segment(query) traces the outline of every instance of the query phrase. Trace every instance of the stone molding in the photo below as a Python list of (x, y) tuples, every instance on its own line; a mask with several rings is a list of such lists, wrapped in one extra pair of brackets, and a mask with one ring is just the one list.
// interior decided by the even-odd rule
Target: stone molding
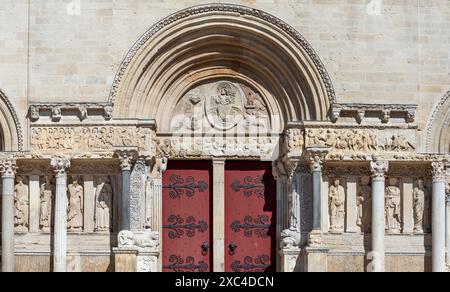
[(381, 122), (385, 124), (389, 122), (390, 119), (393, 114), (398, 114), (404, 117), (406, 123), (414, 123), (416, 118), (416, 114), (418, 106), (410, 104), (368, 104), (346, 103), (336, 103), (332, 105), (331, 112), (331, 119), (333, 123), (337, 122), (341, 116), (346, 115), (350, 116), (353, 115), (357, 123), (361, 124), (367, 114), (374, 116), (378, 115)]
[(444, 125), (445, 127), (445, 121), (439, 119), (445, 119), (439, 115), (445, 115), (446, 111), (450, 111), (450, 91), (448, 91), (437, 103), (434, 107), (426, 127), (427, 132), (426, 143), (426, 151), (430, 153), (432, 152), (436, 152), (436, 148), (440, 148), (434, 145), (437, 138), (436, 135), (437, 135), (436, 130), (441, 130)]
[[(11, 116), (12, 117), (5, 116), (6, 120), (12, 124), (4, 125), (1, 126), (6, 126), (10, 128), (13, 133), (10, 134), (12, 135), (16, 135), (17, 137), (17, 149), (11, 149), (9, 150), (18, 151), (24, 151), (24, 141), (23, 130), (19, 119), (16, 111), (14, 107), (11, 102), (4, 93), (0, 90), (0, 107), (6, 107), (2, 114), (5, 114), (6, 110), (8, 111)], [(14, 142), (14, 137), (10, 137), (10, 141)], [(9, 121), (8, 117), (9, 119), (10, 117), (11, 121)], [(7, 133), (3, 133), (4, 136)], [(7, 129), (3, 129), (4, 131)], [(4, 105), (1, 104), (3, 103)]]
[(43, 111), (50, 111), (50, 117), (52, 122), (59, 122), (62, 117), (62, 111), (72, 110), (73, 111), (78, 111), (78, 116), (81, 122), (88, 118), (88, 113), (94, 111), (101, 111), (103, 115), (104, 120), (108, 121), (112, 119), (112, 115), (113, 105), (112, 103), (71, 103), (49, 103), (35, 102), (30, 105), (29, 110), (29, 117), (32, 122), (37, 122), (41, 117)]

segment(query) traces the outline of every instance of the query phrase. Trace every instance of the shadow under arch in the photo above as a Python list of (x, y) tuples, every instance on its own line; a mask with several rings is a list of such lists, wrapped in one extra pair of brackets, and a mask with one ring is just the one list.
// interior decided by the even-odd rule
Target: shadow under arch
[(172, 110), (177, 101), (196, 84), (207, 82), (211, 79), (228, 78), (236, 78), (259, 89), (267, 103), (277, 107), (277, 112), (282, 115), (280, 123), (285, 124), (290, 121), (309, 120), (323, 121), (328, 119), (330, 106), (337, 101), (331, 80), (322, 62), (310, 44), (292, 27), (276, 17), (262, 11), (244, 6), (225, 4), (207, 4), (184, 9), (162, 20), (149, 29), (135, 44), (122, 62), (114, 80), (108, 101), (114, 103), (114, 118), (155, 118), (159, 125), (163, 115)]
[(23, 151), (23, 139), (22, 128), (19, 121), (18, 116), (12, 104), (5, 94), (0, 89), (0, 151)]

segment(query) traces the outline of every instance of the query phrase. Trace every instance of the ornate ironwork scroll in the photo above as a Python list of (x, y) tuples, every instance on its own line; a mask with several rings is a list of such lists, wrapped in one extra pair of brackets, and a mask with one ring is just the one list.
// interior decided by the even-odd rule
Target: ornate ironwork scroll
[(163, 188), (170, 189), (169, 196), (173, 199), (177, 199), (184, 195), (188, 197), (193, 197), (197, 189), (200, 192), (204, 192), (208, 189), (208, 185), (205, 181), (200, 181), (196, 184), (195, 177), (189, 176), (184, 179), (180, 176), (176, 174), (172, 174), (170, 177), (170, 184), (166, 185), (163, 185)]
[(195, 236), (196, 231), (203, 233), (208, 230), (208, 224), (202, 220), (197, 223), (196, 217), (190, 216), (185, 220), (180, 216), (175, 215), (171, 215), (168, 220), (169, 224), (162, 227), (166, 229), (172, 229), (169, 233), (169, 238), (174, 239), (183, 237), (186, 234), (187, 237), (191, 238)]
[(235, 261), (233, 262), (231, 267), (233, 272), (264, 272), (271, 267), (270, 257), (267, 255), (261, 255), (254, 259), (253, 258), (253, 257), (248, 256), (244, 258), (244, 262), (245, 263), (241, 264), (241, 261)]
[(263, 176), (260, 175), (255, 178), (248, 176), (244, 178), (244, 182), (239, 181), (235, 181), (232, 183), (232, 187), (233, 191), (238, 192), (239, 192), (244, 189), (244, 195), (247, 197), (251, 197), (254, 193), (257, 197), (262, 198), (264, 198), (265, 194), (265, 186), (263, 182)]
[(169, 261), (170, 265), (162, 267), (165, 269), (169, 269), (175, 272), (207, 272), (208, 268), (209, 267), (207, 263), (203, 261), (201, 261), (196, 264), (194, 258), (190, 256), (188, 257), (184, 260), (181, 256), (174, 255), (170, 256)]
[(260, 215), (253, 220), (253, 217), (247, 215), (244, 219), (244, 223), (241, 223), (241, 221), (234, 221), (231, 225), (232, 230), (237, 233), (243, 230), (246, 237), (252, 237), (254, 233), (255, 235), (262, 238), (267, 238), (271, 227), (270, 220), (269, 216), (265, 215)]

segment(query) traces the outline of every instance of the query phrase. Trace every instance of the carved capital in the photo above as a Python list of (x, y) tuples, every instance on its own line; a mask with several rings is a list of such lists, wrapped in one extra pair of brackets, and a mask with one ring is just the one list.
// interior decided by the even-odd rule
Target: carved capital
[(384, 178), (386, 174), (389, 170), (389, 162), (375, 157), (373, 161), (370, 162), (370, 169), (372, 173), (372, 177), (375, 178)]
[(133, 164), (136, 159), (138, 154), (137, 150), (118, 150), (120, 151), (116, 151), (116, 155), (117, 155), (120, 161), (120, 166), (122, 170), (123, 171), (131, 171)]
[(446, 182), (446, 177), (447, 175), (444, 162), (432, 162), (432, 173), (433, 181), (436, 182)]
[(163, 172), (167, 170), (168, 162), (168, 158), (164, 157), (162, 158), (156, 158), (154, 161), (151, 174), (152, 178), (157, 178), (162, 179)]
[(16, 164), (16, 160), (12, 158), (6, 158), (8, 159), (4, 159), (0, 160), (0, 173), (3, 178), (8, 177), (15, 177), (16, 172), (18, 168)]
[(57, 176), (60, 175), (66, 175), (67, 170), (70, 168), (71, 164), (71, 163), (70, 159), (62, 157), (55, 157), (53, 158), (52, 158), (50, 163), (54, 170)]
[(311, 171), (314, 172), (318, 172), (322, 171), (323, 162), (324, 162), (326, 155), (330, 152), (330, 148), (307, 148), (309, 158), (311, 165), (310, 163)]

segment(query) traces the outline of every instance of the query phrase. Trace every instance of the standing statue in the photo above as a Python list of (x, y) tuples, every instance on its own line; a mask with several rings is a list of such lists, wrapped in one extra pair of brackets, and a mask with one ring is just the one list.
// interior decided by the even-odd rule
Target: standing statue
[(300, 204), (300, 196), (299, 192), (297, 188), (298, 184), (297, 179), (298, 179), (297, 175), (294, 175), (292, 179), (291, 186), (291, 197), (290, 195), (288, 200), (289, 214), (289, 224), (290, 230), (293, 230), (300, 231), (300, 220), (299, 216)]
[(45, 176), (45, 182), (41, 185), (40, 192), (40, 227), (43, 232), (50, 232), (52, 221), (52, 204), (53, 196), (55, 192), (55, 187), (52, 181), (52, 176)]
[(69, 231), (81, 231), (83, 227), (83, 187), (79, 183), (79, 177), (74, 175), (73, 182), (68, 187), (68, 194), (69, 200), (68, 209), (67, 226)]
[(331, 232), (344, 232), (345, 222), (345, 202), (346, 196), (344, 187), (340, 186), (340, 180), (335, 178), (334, 183), (329, 190), (329, 200), (330, 218)]
[(398, 186), (398, 179), (394, 178), (389, 178), (389, 185), (386, 189), (385, 206), (386, 226), (386, 230), (388, 234), (397, 234), (401, 233), (401, 192)]
[(15, 219), (15, 228), (17, 232), (27, 232), (29, 225), (29, 189), (27, 185), (23, 182), (23, 178), (21, 176), (17, 176), (16, 180), (17, 184), (15, 186), (14, 190), (15, 206), (16, 210)]
[(370, 184), (370, 178), (368, 177), (361, 178), (361, 182), (357, 199), (358, 216), (357, 219), (357, 226), (359, 226), (363, 232), (371, 232), (372, 203), (372, 188)]
[(414, 207), (414, 232), (417, 233), (424, 233), (424, 229), (425, 225), (424, 224), (426, 220), (424, 220), (425, 211), (426, 203), (426, 197), (428, 196), (427, 191), (424, 185), (424, 181), (421, 179), (419, 179), (415, 188), (414, 189), (413, 193)]
[(110, 181), (109, 177), (99, 177), (97, 180), (97, 185), (95, 197), (96, 206), (95, 213), (95, 230), (99, 232), (111, 232), (111, 218), (112, 202), (113, 190)]

